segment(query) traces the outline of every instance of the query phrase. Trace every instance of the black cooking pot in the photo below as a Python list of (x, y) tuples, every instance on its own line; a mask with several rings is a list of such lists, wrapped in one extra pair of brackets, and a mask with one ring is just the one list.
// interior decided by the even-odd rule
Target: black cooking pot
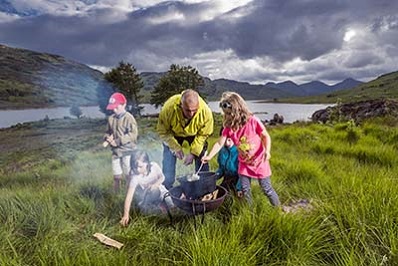
[(187, 175), (177, 178), (181, 185), (182, 191), (185, 195), (187, 199), (197, 199), (205, 195), (213, 192), (216, 188), (216, 182), (218, 175), (214, 172), (199, 172), (199, 180), (190, 181), (191, 175)]

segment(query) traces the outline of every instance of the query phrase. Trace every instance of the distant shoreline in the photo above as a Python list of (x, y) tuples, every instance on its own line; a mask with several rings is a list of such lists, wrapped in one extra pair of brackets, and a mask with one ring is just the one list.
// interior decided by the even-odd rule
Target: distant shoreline
[[(271, 102), (263, 103), (260, 101), (253, 101), (249, 100), (247, 103), (251, 111), (261, 120), (270, 120), (276, 112), (277, 113), (285, 117), (285, 123), (290, 123), (299, 120), (309, 120), (309, 117), (317, 110), (326, 108), (329, 105), (321, 104), (307, 104), (285, 103), (279, 103)], [(74, 116), (70, 114), (70, 107), (56, 107), (54, 108), (41, 108), (19, 109), (18, 110), (10, 109), (0, 110), (0, 128), (6, 128), (19, 123), (48, 119), (61, 118), (73, 118)], [(107, 116), (100, 111), (98, 106), (89, 106), (85, 107), (81, 106), (82, 116), (89, 118), (104, 118)], [(160, 109), (148, 104), (143, 104), (144, 108), (141, 113), (143, 117), (157, 117)], [(214, 113), (221, 113), (218, 100), (207, 102)]]
[[(28, 105), (30, 106), (2, 106), (0, 107), (0, 111), (11, 111), (16, 110), (14, 111), (23, 110), (27, 110), (31, 109), (35, 110), (40, 109), (46, 109), (65, 108), (69, 108), (72, 106), (68, 105), (48, 105), (50, 106), (42, 105), (43, 106), (36, 105), (32, 105), (34, 106)], [(97, 106), (99, 105), (77, 105), (80, 107), (90, 107)]]

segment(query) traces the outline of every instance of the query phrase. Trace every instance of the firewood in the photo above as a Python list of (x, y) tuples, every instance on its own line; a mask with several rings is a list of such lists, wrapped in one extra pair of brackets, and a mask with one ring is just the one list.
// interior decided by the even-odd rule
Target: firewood
[(116, 247), (114, 248), (120, 249), (125, 245), (115, 240), (108, 237), (101, 233), (95, 233), (93, 236), (95, 237), (101, 242), (109, 246)]
[(212, 195), (213, 193), (213, 199), (217, 199), (218, 191), (218, 189), (214, 190), (216, 191), (213, 191)]
[(213, 193), (211, 193), (204, 195), (201, 199), (201, 201), (208, 201), (213, 199)]
[(218, 193), (218, 189), (217, 189), (211, 193), (205, 195), (200, 199), (203, 201), (215, 200), (217, 197)]

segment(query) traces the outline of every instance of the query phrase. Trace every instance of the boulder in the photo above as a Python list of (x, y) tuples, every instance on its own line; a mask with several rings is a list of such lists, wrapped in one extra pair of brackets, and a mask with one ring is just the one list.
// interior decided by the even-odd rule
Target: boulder
[(274, 118), (269, 121), (269, 125), (283, 124), (284, 119), (283, 115), (279, 115), (278, 113), (275, 113), (273, 117)]
[(319, 110), (313, 113), (311, 119), (314, 122), (320, 122), (325, 123), (330, 120), (335, 121), (347, 121), (352, 119), (356, 122), (359, 122), (367, 118), (378, 117), (390, 115), (394, 116), (398, 116), (398, 101), (391, 99), (376, 99), (374, 100), (370, 100), (343, 104), (334, 106)]

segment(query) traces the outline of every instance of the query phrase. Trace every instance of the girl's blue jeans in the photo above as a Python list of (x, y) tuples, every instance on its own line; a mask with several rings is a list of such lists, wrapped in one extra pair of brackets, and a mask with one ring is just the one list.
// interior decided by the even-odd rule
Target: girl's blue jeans
[[(272, 186), (270, 177), (265, 177), (267, 178), (257, 179), (261, 188), (263, 192), (268, 198), (272, 206), (279, 206), (280, 204), (279, 198), (278, 195)], [(252, 205), (253, 202), (252, 198), (251, 187), (251, 180), (253, 180), (253, 178), (247, 177), (249, 176), (239, 175), (241, 181), (242, 189), (245, 198), (249, 205)]]

